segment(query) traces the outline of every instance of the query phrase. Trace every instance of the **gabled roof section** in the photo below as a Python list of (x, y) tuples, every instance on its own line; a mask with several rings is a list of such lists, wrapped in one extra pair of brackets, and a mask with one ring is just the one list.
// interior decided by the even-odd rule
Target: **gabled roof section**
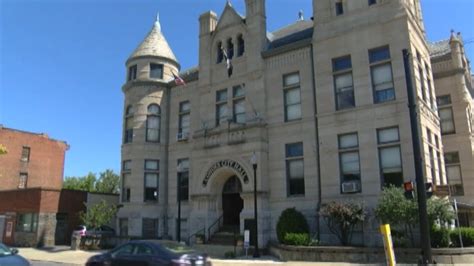
[(314, 25), (312, 20), (304, 21), (306, 20), (300, 20), (296, 22), (283, 28), (277, 30), (267, 35), (270, 41), (268, 50), (270, 50), (287, 45), (293, 43), (306, 39), (312, 38), (313, 34), (313, 25)]
[(239, 14), (230, 3), (231, 2), (227, 1), (226, 5), (219, 19), (216, 29), (222, 28), (226, 26), (239, 23), (243, 21), (244, 17)]
[(429, 53), (430, 51), (430, 56), (433, 58), (438, 58), (451, 53), (450, 40), (448, 39), (444, 40), (443, 40), (432, 43), (428, 43)]
[(139, 57), (148, 56), (160, 57), (166, 59), (168, 59), (176, 63), (178, 63), (176, 58), (167, 41), (161, 31), (161, 25), (159, 21), (159, 17), (157, 15), (157, 19), (154, 24), (151, 30), (145, 38), (141, 43), (130, 56), (128, 60)]

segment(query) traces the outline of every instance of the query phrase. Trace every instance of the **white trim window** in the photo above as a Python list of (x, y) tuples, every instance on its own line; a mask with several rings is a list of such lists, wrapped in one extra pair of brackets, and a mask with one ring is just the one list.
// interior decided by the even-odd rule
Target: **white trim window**
[(355, 102), (353, 80), (351, 57), (345, 56), (339, 58), (333, 59), (333, 74), (335, 91), (336, 105), (336, 110), (346, 109), (355, 107)]
[(453, 111), (453, 109), (450, 95), (443, 95), (445, 96), (441, 96), (437, 97), (438, 112), (440, 119), (440, 123), (441, 131), (442, 135), (455, 134), (456, 132)]
[(300, 82), (300, 78), (299, 73), (288, 74), (283, 76), (284, 98), (284, 116), (285, 122), (290, 121), (297, 120), (301, 119), (302, 115), (301, 108), (301, 99)]
[[(340, 177), (341, 184), (348, 182), (357, 182), (360, 189), (361, 176), (360, 171), (360, 162), (359, 151), (358, 134), (356, 133), (350, 133), (344, 134), (338, 136), (339, 157), (339, 161)], [(361, 192), (360, 191), (353, 191), (355, 192)]]
[(385, 46), (383, 47), (377, 48), (369, 50), (369, 59), (371, 75), (374, 98), (374, 103), (381, 103), (395, 100), (395, 92), (393, 78), (392, 67), (389, 46)]
[(401, 156), (400, 141), (399, 131), (398, 127), (389, 127), (391, 128), (378, 129), (377, 131), (379, 158), (380, 171), (381, 177), (381, 182), (384, 187), (392, 185), (399, 187), (403, 184), (404, 179), (403, 176), (403, 172)]
[(216, 91), (216, 118), (215, 116), (216, 122), (215, 121), (217, 127), (218, 126), (224, 123), (228, 120), (228, 108), (227, 99), (228, 101), (227, 89), (224, 89)]

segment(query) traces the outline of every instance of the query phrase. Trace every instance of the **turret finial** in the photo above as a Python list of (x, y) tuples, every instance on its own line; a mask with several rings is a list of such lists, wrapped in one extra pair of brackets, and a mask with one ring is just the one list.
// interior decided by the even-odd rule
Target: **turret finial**
[(304, 15), (303, 10), (300, 10), (298, 14), (299, 20), (302, 21), (304, 20)]
[(159, 12), (157, 12), (156, 18), (155, 25), (159, 32), (160, 30), (161, 32), (161, 27), (159, 15)]

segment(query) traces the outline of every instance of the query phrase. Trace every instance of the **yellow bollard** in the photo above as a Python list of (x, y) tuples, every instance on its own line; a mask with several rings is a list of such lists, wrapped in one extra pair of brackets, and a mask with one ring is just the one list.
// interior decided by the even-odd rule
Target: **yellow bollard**
[(387, 266), (395, 266), (396, 264), (395, 254), (394, 252), (392, 239), (391, 234), (390, 226), (389, 224), (385, 224), (380, 226), (380, 230), (383, 236), (385, 252), (386, 256), (387, 264)]

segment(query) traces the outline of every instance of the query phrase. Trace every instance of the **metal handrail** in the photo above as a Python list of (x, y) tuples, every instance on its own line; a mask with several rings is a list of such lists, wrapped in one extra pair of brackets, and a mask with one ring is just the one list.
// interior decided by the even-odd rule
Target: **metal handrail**
[(192, 234), (188, 237), (186, 242), (189, 246), (190, 245), (192, 237), (194, 237), (200, 234), (202, 234), (204, 237), (204, 242), (206, 242), (205, 235), (206, 229), (204, 226), (203, 228)]
[(218, 225), (218, 226), (217, 230), (213, 232), (213, 233), (220, 229), (222, 220), (223, 220), (223, 215), (221, 215), (218, 219), (209, 226), (208, 231), (207, 239), (210, 240), (211, 238), (211, 230), (214, 226)]

